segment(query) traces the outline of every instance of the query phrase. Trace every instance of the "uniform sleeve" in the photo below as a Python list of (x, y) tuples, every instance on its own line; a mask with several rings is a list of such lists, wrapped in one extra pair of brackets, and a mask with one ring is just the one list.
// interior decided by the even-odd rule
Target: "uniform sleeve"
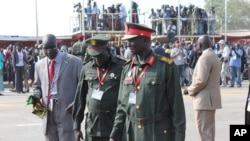
[(186, 122), (185, 109), (182, 94), (180, 85), (179, 80), (179, 74), (178, 76), (176, 65), (173, 63), (166, 68), (167, 80), (167, 86), (165, 92), (168, 98), (168, 102), (170, 106), (173, 120), (173, 125), (175, 129), (175, 141), (184, 141), (185, 139)]
[(86, 80), (84, 80), (85, 76), (84, 73), (84, 69), (83, 67), (80, 77), (80, 82), (79, 80), (78, 84), (74, 100), (73, 105), (73, 122), (74, 120), (73, 129), (76, 130), (80, 130), (81, 128), (81, 124), (83, 120), (84, 116), (84, 112), (86, 103), (86, 98), (88, 90), (88, 85)]
[(123, 69), (122, 75), (120, 81), (119, 93), (117, 107), (115, 119), (113, 126), (112, 133), (111, 131), (110, 137), (118, 141), (120, 141), (122, 137), (124, 127), (126, 116), (125, 109), (127, 100), (125, 100), (126, 98), (122, 92), (123, 88), (122, 89), (123, 85), (124, 76), (124, 71)]

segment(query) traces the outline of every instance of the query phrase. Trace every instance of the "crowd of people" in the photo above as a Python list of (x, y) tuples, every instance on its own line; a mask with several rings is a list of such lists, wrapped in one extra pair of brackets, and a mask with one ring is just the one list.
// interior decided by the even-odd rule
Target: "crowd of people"
[[(104, 4), (101, 11), (97, 3), (98, 2), (93, 2), (93, 6), (91, 0), (88, 0), (86, 8), (84, 8), (85, 15), (84, 19), (85, 23), (85, 30), (116, 30), (123, 31), (124, 29), (124, 25), (127, 20), (128, 15), (128, 11), (123, 3), (117, 3), (116, 5), (114, 4), (105, 9)], [(132, 8), (132, 22), (135, 23), (139, 23), (138, 11), (137, 9), (138, 5), (134, 2)], [(79, 3), (73, 7), (77, 8), (76, 11), (78, 15), (79, 25), (80, 26), (82, 26), (82, 13), (81, 9), (82, 9), (81, 3)]]
[[(162, 5), (161, 9), (156, 9), (156, 10), (152, 8), (149, 16), (151, 23), (152, 28), (156, 30), (156, 35), (168, 35), (168, 38), (172, 37), (174, 35), (169, 35), (170, 33), (174, 33), (175, 36), (179, 30), (181, 35), (201, 35), (205, 34), (214, 35), (215, 33), (215, 25), (216, 19), (215, 10), (213, 6), (208, 12), (201, 8), (197, 7), (193, 5), (188, 6), (180, 7), (180, 14), (178, 8), (179, 7), (175, 7), (172, 5)], [(180, 16), (180, 20), (179, 18), (180, 23), (179, 28), (177, 24), (178, 18), (178, 13)], [(171, 42), (173, 41), (172, 39)]]
[[(215, 29), (216, 15), (214, 6), (208, 12), (204, 9), (197, 7), (193, 5), (185, 6), (180, 6), (180, 10), (172, 5), (165, 4), (161, 8), (157, 9), (152, 8), (149, 14), (148, 18), (150, 21), (152, 29), (156, 30), (155, 35), (165, 35), (168, 37), (169, 41), (173, 43), (175, 34), (176, 36), (180, 30), (180, 35), (201, 35), (205, 34), (214, 35), (215, 33)], [(121, 3), (115, 4), (107, 8), (100, 9), (95, 1), (92, 6), (91, 0), (89, 0), (85, 9), (86, 16), (85, 19), (85, 30), (124, 30), (124, 24), (127, 20), (133, 23), (140, 23), (140, 14), (138, 8), (138, 4), (133, 1), (131, 13), (128, 7)], [(76, 10), (79, 16), (80, 26), (81, 24), (81, 18), (82, 10)], [(79, 9), (81, 9), (81, 3), (78, 4)], [(177, 24), (178, 19), (180, 20), (180, 25)], [(179, 19), (178, 14), (180, 15), (180, 19)], [(145, 13), (142, 15), (145, 16)]]
[[(244, 71), (249, 70), (250, 56), (250, 46), (246, 44), (234, 44), (221, 40), (216, 43), (212, 43), (208, 35), (203, 35), (195, 42), (187, 42), (183, 40), (166, 43), (156, 41), (152, 42), (151, 37), (155, 30), (140, 24), (126, 23), (127, 29), (123, 39), (123, 43), (118, 47), (109, 35), (98, 34), (84, 41), (85, 36), (79, 35), (78, 40), (68, 48), (63, 45), (58, 45), (55, 35), (51, 34), (45, 35), (41, 45), (36, 45), (32, 48), (24, 47), (19, 42), (14, 45), (9, 45), (6, 52), (2, 50), (0, 57), (8, 74), (7, 81), (13, 84), (13, 90), (19, 94), (29, 92), (29, 88), (32, 84), (34, 102), (40, 102), (45, 109), (45, 113), (42, 117), (43, 129), (46, 140), (73, 141), (73, 140), (114, 141), (126, 140), (131, 141), (143, 140), (148, 141), (168, 140), (185, 141), (186, 120), (184, 104), (182, 94), (188, 94), (193, 98), (196, 126), (201, 139), (215, 140), (215, 110), (222, 108), (221, 104), (220, 87), (235, 87), (242, 87), (242, 82)], [(85, 118), (84, 135), (81, 125)]]

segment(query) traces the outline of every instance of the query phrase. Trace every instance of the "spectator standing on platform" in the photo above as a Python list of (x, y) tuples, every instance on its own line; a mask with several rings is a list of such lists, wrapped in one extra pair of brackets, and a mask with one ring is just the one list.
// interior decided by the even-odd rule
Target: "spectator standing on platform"
[(151, 28), (154, 30), (156, 30), (156, 26), (157, 22), (156, 17), (157, 19), (157, 14), (155, 12), (153, 8), (151, 10), (150, 16), (149, 14), (149, 18), (151, 23)]
[(121, 30), (124, 30), (125, 29), (124, 25), (125, 26), (127, 16), (127, 12), (124, 4), (120, 3), (117, 5), (121, 5), (119, 7), (120, 13), (119, 14), (121, 21)]
[(213, 6), (209, 12), (208, 17), (208, 31), (209, 35), (214, 35), (215, 33), (215, 27), (216, 17), (214, 8)]
[(98, 26), (99, 17), (100, 11), (100, 9), (98, 7), (96, 2), (93, 3), (92, 12), (92, 30), (97, 30)]
[(172, 20), (170, 23), (170, 25), (168, 25), (167, 30), (167, 37), (169, 42), (174, 43), (174, 38), (176, 34), (176, 27), (173, 22)]
[(87, 26), (86, 24), (87, 30), (91, 30), (92, 28), (92, 11), (91, 0), (88, 0), (88, 1), (85, 11), (87, 15)]

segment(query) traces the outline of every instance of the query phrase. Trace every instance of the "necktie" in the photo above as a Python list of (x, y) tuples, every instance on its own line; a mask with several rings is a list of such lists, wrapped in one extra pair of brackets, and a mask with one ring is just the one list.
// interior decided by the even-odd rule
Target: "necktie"
[(50, 85), (53, 81), (54, 75), (54, 70), (55, 60), (51, 60), (49, 64), (49, 79)]
[(48, 108), (51, 112), (53, 108), (53, 103), (51, 103), (50, 99), (51, 101), (51, 88), (54, 76), (54, 70), (55, 60), (50, 60), (49, 65), (49, 82), (48, 97), (48, 102), (47, 100), (48, 104)]

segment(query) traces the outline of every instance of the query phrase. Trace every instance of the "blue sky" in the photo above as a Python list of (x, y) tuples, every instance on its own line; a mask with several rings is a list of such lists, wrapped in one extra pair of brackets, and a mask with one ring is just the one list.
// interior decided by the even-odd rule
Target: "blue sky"
[[(36, 36), (36, 27), (35, 0), (1, 0), (0, 9), (0, 15), (1, 19), (0, 26), (0, 35), (8, 35), (31, 36)], [(48, 33), (52, 33), (56, 35), (72, 35), (71, 31), (70, 22), (71, 17), (76, 15), (73, 11), (73, 6), (75, 3), (82, 2), (86, 5), (88, 0), (37, 0), (38, 9), (38, 29), (39, 27), (38, 33), (40, 37)], [(141, 12), (148, 12), (152, 8), (160, 8), (161, 4), (167, 4), (177, 6), (178, 4), (178, 0), (166, 0), (166, 3), (162, 0), (135, 0), (139, 5), (139, 9), (141, 9)], [(102, 9), (102, 5), (105, 5), (105, 7), (111, 6), (113, 3), (116, 4), (120, 2), (124, 3), (128, 9), (131, 0), (93, 0), (96, 1), (100, 9)], [(181, 5), (185, 5), (194, 4), (200, 7), (204, 7), (204, 0), (199, 1), (197, 0), (180, 0)], [(148, 20), (147, 15), (145, 17), (146, 22)]]

